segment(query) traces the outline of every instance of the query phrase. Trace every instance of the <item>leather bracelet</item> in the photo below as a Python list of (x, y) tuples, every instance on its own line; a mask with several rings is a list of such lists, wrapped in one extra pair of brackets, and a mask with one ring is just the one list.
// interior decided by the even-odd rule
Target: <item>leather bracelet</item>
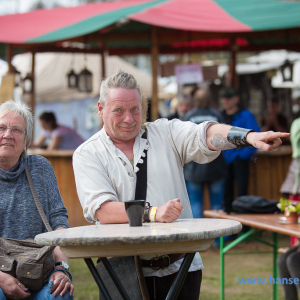
[(151, 206), (147, 206), (149, 207), (146, 207), (144, 214), (144, 221), (146, 222), (150, 222), (149, 214), (149, 210), (150, 211), (152, 207)]
[(247, 134), (250, 132), (255, 132), (254, 130), (237, 127), (233, 126), (229, 131), (227, 136), (227, 140), (232, 144), (236, 146), (238, 151), (239, 150), (242, 149), (246, 147), (250, 149), (250, 150), (254, 150), (254, 149), (253, 145), (252, 145), (246, 141)]

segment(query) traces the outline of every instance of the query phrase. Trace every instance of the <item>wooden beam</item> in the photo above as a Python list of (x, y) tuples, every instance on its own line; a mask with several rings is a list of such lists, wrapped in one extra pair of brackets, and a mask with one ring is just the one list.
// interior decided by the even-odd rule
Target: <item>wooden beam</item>
[[(159, 46), (160, 53), (165, 54), (173, 54), (192, 53), (213, 52), (228, 51), (228, 45), (225, 45), (221, 47), (216, 46), (196, 47), (180, 47), (176, 48), (169, 46)], [(27, 49), (23, 52), (34, 51), (37, 53), (48, 52), (75, 53), (84, 53), (99, 54), (99, 48), (82, 49), (78, 48), (64, 47), (57, 47), (48, 45), (44, 46), (40, 45), (39, 47), (31, 48)], [(147, 54), (151, 54), (151, 50), (150, 47), (138, 47), (130, 48), (124, 47), (112, 48), (108, 48), (106, 45), (106, 51), (111, 55), (128, 55)], [(269, 50), (286, 49), (285, 45), (277, 43), (278, 44), (271, 44), (249, 45), (239, 47), (239, 52), (256, 52)], [(293, 43), (288, 45), (289, 51), (300, 51), (300, 42), (298, 43)]]
[(32, 84), (32, 92), (30, 96), (30, 106), (32, 114), (34, 115), (35, 109), (35, 77), (35, 53), (36, 52), (32, 51), (32, 61), (31, 68)]
[(235, 88), (238, 88), (238, 81), (236, 69), (236, 55), (238, 50), (238, 46), (235, 44), (235, 40), (233, 39), (231, 42), (230, 52), (229, 71), (229, 85)]
[(5, 54), (6, 58), (6, 62), (8, 63), (8, 73), (13, 73), (12, 59), (13, 53), (13, 48), (12, 44), (6, 44)]
[(104, 80), (106, 76), (106, 53), (105, 44), (103, 43), (100, 44), (101, 61), (101, 77), (100, 75), (101, 80)]
[(151, 121), (154, 121), (159, 118), (158, 109), (158, 86), (157, 82), (158, 66), (158, 56), (159, 52), (158, 43), (157, 28), (156, 26), (152, 26), (151, 31), (151, 49), (152, 69), (152, 89), (151, 110)]

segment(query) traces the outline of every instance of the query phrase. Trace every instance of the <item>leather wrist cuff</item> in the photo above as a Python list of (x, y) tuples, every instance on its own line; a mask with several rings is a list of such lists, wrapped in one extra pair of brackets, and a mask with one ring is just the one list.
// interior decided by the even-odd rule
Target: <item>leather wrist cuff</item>
[(254, 130), (237, 127), (233, 126), (229, 131), (227, 136), (227, 140), (232, 144), (233, 144), (237, 147), (237, 151), (246, 147), (252, 150), (254, 150), (254, 149), (253, 145), (252, 145), (246, 141), (247, 134), (250, 132), (255, 132)]

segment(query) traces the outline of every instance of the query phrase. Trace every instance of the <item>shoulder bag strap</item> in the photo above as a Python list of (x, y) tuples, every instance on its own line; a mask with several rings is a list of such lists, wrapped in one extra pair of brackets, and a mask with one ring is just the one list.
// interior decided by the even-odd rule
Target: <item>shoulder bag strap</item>
[[(137, 166), (139, 169), (139, 171), (137, 173), (137, 180), (135, 194), (135, 199), (133, 200), (146, 200), (147, 192), (147, 151), (149, 150), (144, 150), (145, 156), (143, 159), (143, 163), (138, 163)], [(145, 129), (145, 131), (142, 136), (142, 138), (147, 139), (147, 129)]]
[(25, 171), (33, 197), (39, 213), (46, 227), (49, 232), (53, 230), (52, 229), (47, 219), (40, 202), (38, 198), (38, 196), (35, 190), (31, 176), (28, 166), (27, 162), (25, 166)]
[[(136, 164), (139, 169), (137, 173), (137, 180), (135, 194), (135, 200), (146, 200), (147, 192), (147, 149), (143, 152), (145, 153), (145, 157), (143, 159), (143, 163), (141, 164)], [(150, 300), (150, 299), (146, 284), (142, 269), (142, 265), (141, 263), (140, 256), (134, 256), (134, 260), (138, 279), (140, 287), (143, 300)], [(143, 135), (142, 134), (142, 138), (147, 139), (147, 129), (145, 129), (145, 131)]]

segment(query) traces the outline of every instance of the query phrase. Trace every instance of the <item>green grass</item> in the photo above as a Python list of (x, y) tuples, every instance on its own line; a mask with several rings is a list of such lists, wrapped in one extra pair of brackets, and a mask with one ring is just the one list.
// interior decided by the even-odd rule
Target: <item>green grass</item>
[[(73, 278), (73, 283), (75, 288), (74, 293), (74, 299), (77, 300), (98, 300), (99, 298), (99, 291), (97, 286), (88, 268), (83, 259), (74, 259), (70, 260), (70, 270), (72, 274)], [(96, 265), (96, 259), (93, 259), (93, 260)]]
[[(272, 299), (273, 285), (259, 284), (252, 285), (248, 284), (242, 285), (238, 284), (238, 278), (266, 278), (268, 281), (270, 274), (272, 277), (272, 254), (252, 254), (258, 251), (270, 251), (271, 248), (254, 241), (249, 241), (239, 244), (229, 252), (240, 251), (249, 252), (249, 254), (237, 255), (225, 255), (225, 299), (236, 300), (251, 300), (255, 299), (264, 300), (268, 300)], [(204, 266), (200, 300), (220, 300), (220, 265), (219, 250), (212, 247), (206, 252), (201, 254)], [(70, 270), (73, 276), (73, 282), (75, 287), (74, 296), (75, 300), (99, 300), (99, 295), (98, 288), (83, 259), (70, 260)], [(280, 236), (279, 243), (279, 247), (288, 246), (290, 242), (289, 237)], [(278, 300), (284, 300), (282, 287), (278, 285)], [(262, 238), (271, 237), (266, 232)], [(96, 263), (96, 259), (92, 260)]]

